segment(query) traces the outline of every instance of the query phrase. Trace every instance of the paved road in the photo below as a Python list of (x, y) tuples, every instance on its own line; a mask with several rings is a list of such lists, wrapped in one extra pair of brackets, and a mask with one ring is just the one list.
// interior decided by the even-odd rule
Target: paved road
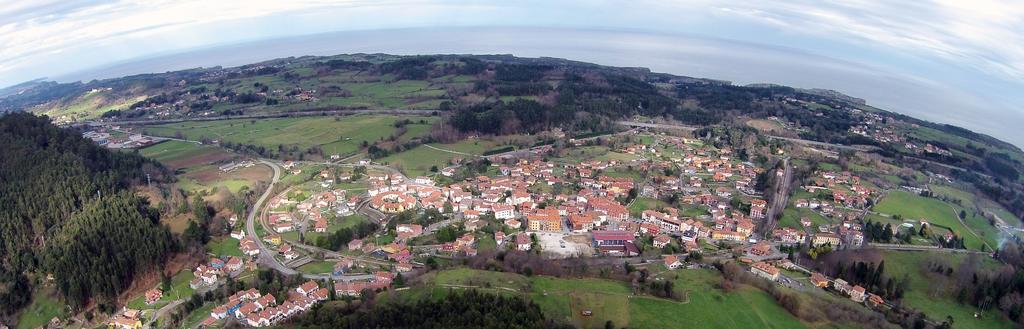
[(259, 248), (258, 263), (271, 268), (286, 275), (292, 275), (298, 272), (282, 264), (273, 257), (274, 252), (268, 249), (260, 237), (256, 234), (255, 225), (256, 216), (261, 212), (264, 204), (272, 192), (274, 186), (280, 179), (281, 173), (281, 169), (275, 162), (260, 159), (259, 162), (270, 167), (273, 171), (273, 177), (271, 182), (267, 187), (265, 191), (256, 202), (247, 217), (245, 227), (247, 236), (253, 238)]

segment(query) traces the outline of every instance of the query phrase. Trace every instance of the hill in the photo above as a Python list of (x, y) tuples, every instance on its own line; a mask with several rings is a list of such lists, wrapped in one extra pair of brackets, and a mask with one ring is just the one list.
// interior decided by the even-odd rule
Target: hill
[(48, 118), (25, 113), (12, 113), (0, 117), (0, 144), (5, 150), (0, 159), (0, 209), (0, 237), (5, 242), (0, 245), (0, 309), (6, 316), (27, 305), (33, 289), (30, 278), (52, 274), (58, 289), (71, 306), (80, 307), (94, 299), (101, 302), (115, 298), (119, 292), (130, 284), (134, 275), (158, 266), (174, 245), (168, 231), (159, 225), (159, 216), (141, 199), (129, 191), (130, 187), (149, 176), (159, 182), (170, 175), (160, 164), (131, 153), (113, 152), (98, 146), (83, 138), (75, 130), (61, 129), (50, 123)]

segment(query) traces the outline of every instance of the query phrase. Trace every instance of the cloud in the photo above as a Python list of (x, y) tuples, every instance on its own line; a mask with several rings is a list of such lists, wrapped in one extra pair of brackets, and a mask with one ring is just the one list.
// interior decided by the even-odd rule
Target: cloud
[(861, 1), (835, 2), (817, 1), (773, 2), (754, 1), (714, 5), (715, 9), (720, 15), (740, 17), (776, 27), (793, 33), (811, 35), (829, 39), (849, 40), (867, 47), (898, 51), (922, 59), (938, 59), (969, 66), (984, 73), (1010, 81), (1024, 80), (1024, 29), (1024, 2), (1002, 2), (989, 0), (969, 1), (945, 0), (921, 1)]

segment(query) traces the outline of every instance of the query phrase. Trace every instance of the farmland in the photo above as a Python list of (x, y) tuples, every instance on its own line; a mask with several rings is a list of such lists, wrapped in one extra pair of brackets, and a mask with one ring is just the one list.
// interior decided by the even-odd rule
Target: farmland
[[(191, 140), (211, 140), (259, 146), (275, 152), (294, 147), (304, 150), (315, 146), (321, 148), (325, 154), (348, 154), (356, 152), (360, 149), (363, 142), (373, 142), (390, 137), (399, 129), (393, 124), (401, 117), (380, 115), (357, 115), (330, 119), (319, 117), (287, 118), (252, 120), (230, 120), (176, 123), (146, 127), (145, 132), (159, 136), (181, 136)], [(428, 130), (415, 126), (429, 126), (437, 119), (430, 117), (402, 117), (413, 121), (409, 128), (412, 132), (422, 134)], [(404, 138), (417, 137), (409, 135)]]
[(220, 148), (212, 146), (180, 141), (170, 140), (141, 149), (139, 153), (144, 156), (161, 162), (173, 169), (179, 169), (211, 164), (232, 159), (234, 155)]

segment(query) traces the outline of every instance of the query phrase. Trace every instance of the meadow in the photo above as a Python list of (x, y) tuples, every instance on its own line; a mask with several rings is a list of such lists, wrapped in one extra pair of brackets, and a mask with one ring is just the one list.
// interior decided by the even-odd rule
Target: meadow
[(280, 147), (305, 149), (315, 146), (321, 147), (325, 155), (338, 154), (350, 154), (358, 151), (364, 141), (371, 142), (387, 138), (396, 132), (395, 122), (401, 119), (408, 119), (414, 121), (409, 130), (422, 134), (428, 130), (420, 128), (412, 128), (419, 125), (428, 127), (437, 119), (432, 117), (404, 117), (384, 115), (355, 115), (335, 118), (323, 117), (281, 118), (254, 120), (228, 120), (197, 122), (186, 122), (146, 127), (145, 131), (149, 134), (172, 137), (180, 134), (190, 140), (206, 139), (261, 146), (276, 152)]
[(951, 205), (939, 200), (920, 196), (904, 191), (891, 191), (879, 204), (874, 207), (875, 211), (892, 215), (900, 215), (905, 219), (917, 220), (924, 219), (931, 223), (951, 228), (955, 233), (965, 239), (965, 246), (969, 249), (980, 250), (986, 241), (989, 245), (986, 250), (993, 250), (991, 246), (994, 242), (994, 237), (988, 237), (984, 240), (973, 234), (962, 225), (957, 218), (957, 212)]
[[(682, 297), (678, 301), (634, 294), (626, 283), (611, 280), (590, 278), (560, 278), (544, 276), (528, 277), (516, 274), (465, 269), (454, 269), (428, 273), (424, 278), (426, 285), (399, 292), (388, 292), (398, 299), (421, 298), (441, 298), (453, 287), (467, 287), (472, 286), (484, 291), (507, 295), (525, 295), (538, 304), (548, 317), (565, 320), (581, 328), (603, 327), (610, 320), (616, 327), (661, 328), (796, 328), (807, 327), (775, 302), (770, 295), (753, 287), (743, 286), (729, 292), (722, 291), (715, 286), (722, 279), (716, 270), (677, 270), (661, 276), (675, 281), (677, 293)], [(582, 316), (584, 310), (593, 311), (592, 316)]]
[(61, 317), (65, 316), (64, 304), (54, 297), (55, 293), (52, 289), (38, 289), (33, 295), (31, 304), (22, 311), (21, 315), (18, 319), (18, 329), (26, 329), (44, 326), (54, 317)]

